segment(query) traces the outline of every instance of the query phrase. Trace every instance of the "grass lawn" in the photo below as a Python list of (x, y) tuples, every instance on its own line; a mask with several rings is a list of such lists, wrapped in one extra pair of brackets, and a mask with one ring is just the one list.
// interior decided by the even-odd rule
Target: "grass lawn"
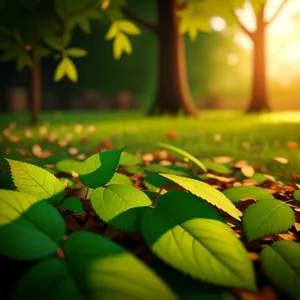
[[(210, 158), (216, 156), (231, 156), (236, 160), (245, 159), (254, 165), (266, 167), (271, 174), (285, 173), (289, 179), (290, 170), (300, 175), (300, 111), (253, 115), (248, 116), (241, 112), (233, 111), (203, 111), (199, 119), (187, 118), (183, 116), (175, 117), (149, 118), (144, 117), (142, 113), (108, 112), (43, 112), (40, 117), (40, 122), (36, 127), (26, 129), (26, 123), (29, 119), (29, 115), (14, 115), (4, 114), (0, 115), (0, 128), (1, 156), (22, 160), (22, 156), (16, 149), (31, 150), (34, 144), (39, 144), (43, 150), (50, 150), (56, 155), (68, 155), (69, 148), (77, 148), (79, 152), (75, 155), (82, 153), (88, 155), (102, 140), (109, 140), (115, 149), (126, 146), (131, 153), (145, 153), (154, 151), (159, 149), (157, 142), (165, 142), (181, 148), (201, 158)], [(273, 157), (283, 157), (288, 159), (288, 164), (283, 164), (275, 161)]]

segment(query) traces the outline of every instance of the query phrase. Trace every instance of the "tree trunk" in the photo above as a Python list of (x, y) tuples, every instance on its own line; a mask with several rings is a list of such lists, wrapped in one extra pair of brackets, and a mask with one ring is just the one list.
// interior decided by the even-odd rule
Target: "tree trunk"
[(31, 124), (35, 124), (37, 123), (40, 110), (41, 100), (41, 81), (40, 64), (40, 60), (35, 54), (33, 58), (32, 79), (32, 97), (31, 118)]
[(250, 105), (247, 112), (257, 112), (266, 111), (270, 110), (268, 101), (268, 97), (266, 77), (266, 72), (267, 68), (266, 63), (266, 25), (264, 21), (264, 11), (265, 6), (263, 4), (261, 11), (256, 19), (257, 24), (257, 28), (253, 35), (253, 61), (252, 88), (252, 92)]
[(197, 116), (197, 111), (191, 98), (188, 81), (186, 67), (184, 36), (179, 34), (178, 27), (178, 18), (175, 13), (177, 6), (177, 0), (157, 0), (158, 12), (158, 30), (159, 58), (158, 83), (155, 100), (149, 112), (149, 115), (160, 115), (166, 113), (176, 115), (183, 109), (186, 115), (190, 115)]

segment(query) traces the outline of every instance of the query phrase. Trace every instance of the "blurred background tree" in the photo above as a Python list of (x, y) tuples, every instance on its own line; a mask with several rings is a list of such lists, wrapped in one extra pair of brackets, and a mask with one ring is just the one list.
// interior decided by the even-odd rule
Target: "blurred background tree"
[[(240, 21), (248, 31), (255, 31), (255, 27), (251, 26), (249, 11), (255, 9), (256, 15), (252, 16), (254, 22), (263, 8), (268, 21), (276, 14), (268, 32), (274, 32), (287, 23), (288, 14), (284, 11), (280, 14), (276, 13), (283, 0), (236, 0), (228, 1), (210, 0), (193, 0), (183, 1), (167, 0), (163, 2), (155, 0), (130, 0), (126, 2), (122, 0), (94, 0), (97, 13), (96, 19), (102, 17), (102, 22), (90, 22), (91, 18), (86, 22), (80, 17), (76, 20), (76, 14), (71, 18), (77, 5), (68, 7), (73, 13), (69, 12), (62, 18), (59, 14), (57, 5), (46, 12), (55, 14), (55, 21), (69, 29), (72, 35), (67, 48), (74, 48), (80, 45), (90, 54), (75, 62), (76, 66), (69, 61), (71, 51), (66, 59), (62, 59), (65, 48), (59, 51), (52, 47), (42, 37), (42, 46), (51, 52), (50, 57), (44, 57), (42, 67), (44, 94), (51, 93), (60, 98), (55, 107), (59, 109), (68, 108), (74, 100), (83, 91), (89, 89), (99, 90), (110, 98), (119, 90), (129, 90), (139, 98), (144, 107), (149, 106), (148, 112), (152, 114), (169, 113), (176, 114), (183, 110), (187, 114), (197, 115), (196, 106), (212, 108), (224, 107), (243, 108), (246, 104), (246, 96), (254, 88), (250, 86), (251, 76), (255, 80), (251, 73), (251, 41), (237, 26)], [(278, 71), (280, 59), (274, 59), (274, 55), (284, 51), (284, 47), (297, 49), (296, 44), (285, 39), (285, 35), (276, 36), (272, 33), (272, 39), (268, 38), (269, 46), (266, 50), (266, 61), (272, 60), (272, 64), (266, 64), (265, 70), (271, 68), (269, 79), (265, 72), (266, 81), (270, 86), (270, 96), (276, 107), (280, 106), (280, 99), (284, 95), (289, 95), (284, 104), (295, 102), (297, 88), (296, 71), (288, 76), (280, 76), (284, 72)], [(18, 78), (11, 69), (11, 64), (7, 63), (1, 67), (2, 83), (1, 93), (12, 82), (19, 82), (23, 85), (28, 83), (28, 71), (24, 70)], [(69, 74), (65, 69), (78, 69), (81, 76), (77, 86), (60, 77), (64, 75), (76, 81), (78, 77)], [(1, 24), (14, 23), (17, 14), (4, 12), (5, 18), (1, 18)], [(297, 4), (288, 6), (287, 12), (295, 11)], [(57, 79), (61, 79), (60, 83), (53, 84), (53, 72)], [(283, 71), (295, 70), (296, 63)], [(256, 70), (259, 77), (264, 73), (261, 68)], [(112, 45), (104, 40), (103, 36), (112, 40)], [(87, 53), (81, 49), (76, 55), (83, 55)], [(88, 0), (69, 1), (81, 4)], [(69, 0), (60, 0), (56, 3), (68, 3)], [(131, 54), (133, 48), (134, 55), (122, 56), (122, 53)], [(137, 38), (131, 38), (132, 35), (140, 35), (140, 28), (142, 34)], [(270, 15), (270, 7), (275, 8)], [(32, 50), (24, 52), (32, 55)], [(275, 45), (275, 36), (279, 42)], [(285, 55), (291, 61), (292, 56)], [(167, 35), (172, 32), (171, 38)], [(113, 55), (118, 60), (113, 60)], [(290, 81), (287, 85), (287, 77)], [(182, 36), (187, 33), (187, 37)]]

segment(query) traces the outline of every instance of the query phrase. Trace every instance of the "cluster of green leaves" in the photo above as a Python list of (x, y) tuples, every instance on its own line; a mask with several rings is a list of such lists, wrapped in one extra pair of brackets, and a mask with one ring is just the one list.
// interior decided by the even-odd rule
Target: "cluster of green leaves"
[[(139, 166), (140, 160), (134, 156), (124, 152), (124, 149), (99, 152), (81, 162), (67, 159), (57, 162), (56, 168), (66, 173), (76, 172), (80, 181), (86, 188), (86, 194), (99, 217), (105, 222), (119, 230), (138, 233), (143, 237), (147, 245), (159, 259), (158, 264), (148, 266), (121, 247), (108, 239), (92, 233), (81, 231), (66, 235), (66, 229), (60, 210), (68, 209), (78, 213), (84, 213), (81, 200), (75, 197), (65, 199), (63, 182), (46, 170), (29, 163), (7, 159), (13, 180), (17, 190), (0, 190), (0, 253), (10, 258), (20, 260), (40, 260), (23, 278), (17, 286), (11, 299), (64, 299), (70, 297), (85, 299), (111, 299), (112, 295), (117, 299), (192, 299), (204, 297), (211, 299), (234, 299), (233, 295), (227, 292), (226, 288), (239, 288), (257, 291), (253, 265), (245, 247), (218, 212), (217, 208), (225, 212), (237, 221), (241, 221), (239, 211), (235, 205), (244, 197), (253, 197), (257, 201), (247, 208), (242, 219), (242, 225), (247, 238), (252, 240), (274, 233), (286, 232), (294, 223), (294, 213), (288, 205), (274, 198), (268, 191), (258, 187), (235, 187), (227, 190), (223, 193), (197, 178), (197, 174), (186, 168), (169, 168), (162, 166), (163, 172), (155, 173), (160, 167), (148, 168), (149, 174), (144, 179), (144, 184), (150, 191), (142, 191), (132, 186), (131, 180), (117, 171), (120, 164), (130, 172), (140, 172)], [(291, 241), (277, 241), (261, 251), (261, 264), (267, 275), (278, 287), (295, 299), (299, 299), (300, 267), (299, 263), (300, 245)], [(181, 156), (186, 156), (186, 151), (167, 145), (161, 144)], [(187, 154), (197, 167), (205, 169), (201, 162), (191, 155)], [(216, 285), (221, 288), (211, 288), (210, 284)]]
[[(73, 30), (78, 27), (87, 34), (90, 33), (90, 21), (97, 20), (103, 17), (101, 6), (102, 0), (83, 0), (79, 1), (61, 0), (47, 1), (25, 0), (20, 0), (12, 4), (7, 2), (0, 12), (3, 26), (0, 29), (0, 49), (1, 53), (0, 62), (15, 60), (19, 72), (26, 67), (32, 67), (34, 57), (42, 58), (52, 55), (59, 62), (54, 75), (54, 80), (59, 82), (65, 75), (75, 83), (78, 78), (77, 69), (72, 59), (85, 56), (87, 52), (80, 48), (69, 47), (72, 39)], [(6, 20), (9, 16), (10, 20)]]

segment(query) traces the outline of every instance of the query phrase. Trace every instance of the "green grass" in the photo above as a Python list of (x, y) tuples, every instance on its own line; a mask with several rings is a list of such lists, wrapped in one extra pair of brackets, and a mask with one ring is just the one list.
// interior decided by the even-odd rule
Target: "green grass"
[[(300, 175), (300, 111), (254, 115), (246, 115), (242, 112), (232, 111), (203, 111), (199, 119), (187, 118), (183, 116), (175, 117), (145, 118), (141, 112), (137, 113), (77, 112), (42, 113), (40, 117), (40, 124), (30, 129), (34, 133), (32, 138), (25, 138), (25, 125), (29, 118), (29, 115), (0, 115), (0, 129), (1, 155), (6, 157), (19, 156), (14, 154), (16, 149), (24, 149), (31, 150), (32, 145), (38, 143), (45, 149), (50, 149), (56, 155), (67, 154), (70, 147), (77, 147), (83, 153), (89, 155), (92, 149), (104, 139), (109, 139), (115, 148), (127, 146), (129, 151), (145, 153), (159, 149), (156, 143), (163, 142), (172, 144), (202, 158), (224, 155), (232, 156), (235, 160), (246, 159), (257, 166), (265, 166), (271, 174), (283, 173), (288, 174), (291, 170)], [(73, 135), (67, 146), (61, 147), (57, 144), (57, 140), (64, 140), (69, 133)], [(59, 138), (52, 143), (42, 141), (51, 133), (56, 133)], [(284, 165), (272, 160), (276, 156), (289, 158), (289, 163)], [(8, 127), (10, 122), (16, 122), (17, 127), (5, 135), (3, 130)], [(286, 143), (290, 141), (298, 142), (297, 149), (286, 149)], [(172, 131), (178, 137), (172, 141), (168, 140), (166, 133)], [(12, 136), (20, 137), (20, 141), (16, 143), (10, 142), (7, 137)], [(83, 128), (81, 133), (77, 133), (73, 130), (76, 124), (81, 124)], [(44, 136), (40, 132), (40, 126), (47, 127), (47, 132)], [(92, 133), (88, 131), (89, 126), (93, 124), (97, 130)], [(223, 138), (219, 142), (214, 139), (216, 134), (220, 134)], [(246, 149), (242, 146), (242, 142), (249, 142), (250, 148)], [(87, 142), (81, 142), (82, 135), (87, 138)], [(279, 141), (281, 145), (274, 145), (274, 141)], [(11, 151), (9, 155), (6, 151), (8, 147)]]

